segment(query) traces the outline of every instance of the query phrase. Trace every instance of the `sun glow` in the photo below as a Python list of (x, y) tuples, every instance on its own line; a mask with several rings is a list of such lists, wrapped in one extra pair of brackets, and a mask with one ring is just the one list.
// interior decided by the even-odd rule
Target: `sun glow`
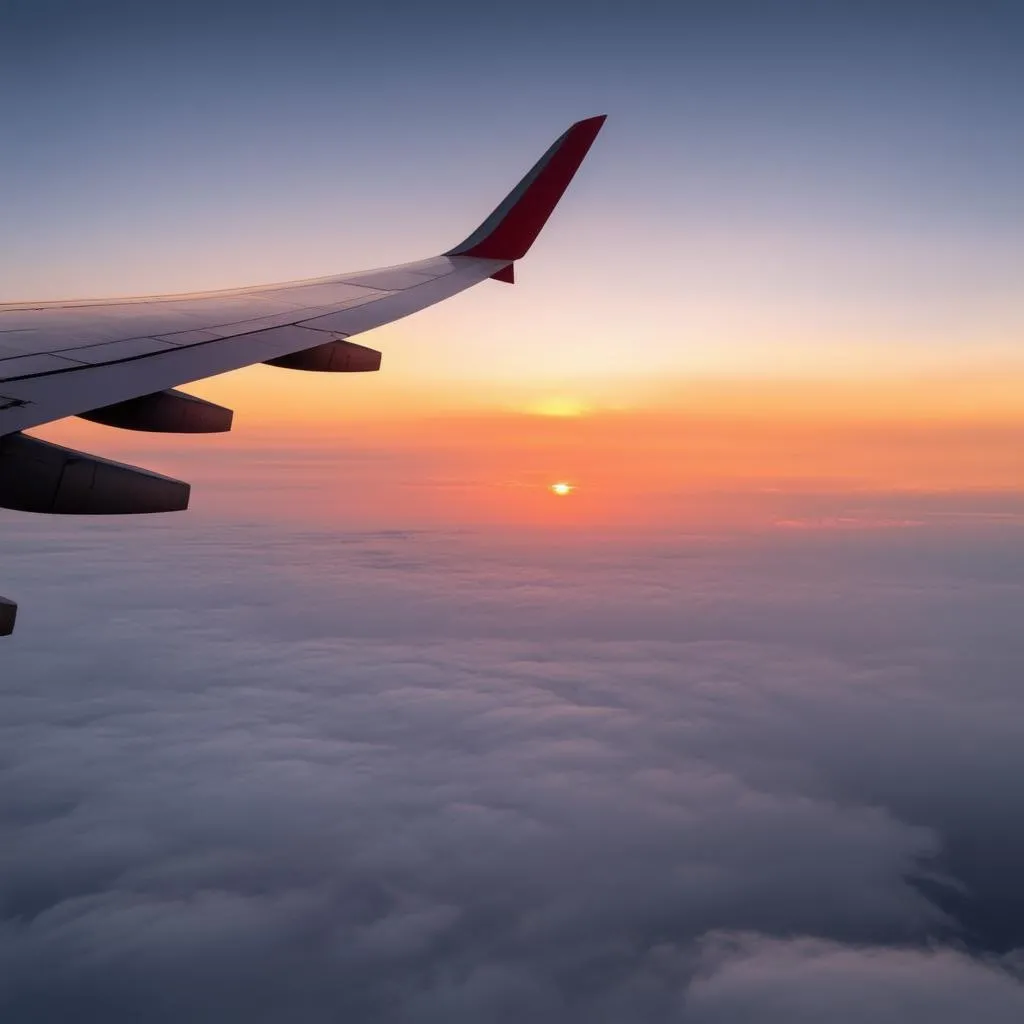
[(578, 417), (586, 414), (587, 408), (584, 403), (576, 399), (560, 396), (553, 396), (541, 400), (528, 407), (527, 411), (534, 415), (563, 418), (568, 417)]
[(573, 486), (566, 482), (557, 482), (550, 485), (550, 489), (556, 496), (567, 496), (574, 490)]

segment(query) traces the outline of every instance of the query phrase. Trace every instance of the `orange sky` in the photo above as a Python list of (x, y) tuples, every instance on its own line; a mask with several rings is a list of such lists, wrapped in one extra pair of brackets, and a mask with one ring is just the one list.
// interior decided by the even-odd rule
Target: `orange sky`
[[(67, 420), (39, 433), (64, 443), (182, 477), (194, 483), (193, 508), (382, 524), (409, 525), (439, 523), (562, 526), (612, 525), (742, 527), (801, 520), (810, 515), (807, 496), (842, 496), (848, 506), (886, 494), (907, 498), (947, 494), (975, 495), (982, 511), (993, 494), (1013, 495), (1024, 483), (1024, 380), (986, 376), (844, 382), (699, 380), (621, 389), (615, 409), (612, 394), (549, 388), (416, 388), (399, 375), (316, 375), (257, 368), (198, 384), (188, 390), (236, 408), (236, 428), (227, 436), (180, 438), (124, 433), (81, 421)], [(561, 479), (577, 486), (568, 498), (554, 497), (548, 487)]]

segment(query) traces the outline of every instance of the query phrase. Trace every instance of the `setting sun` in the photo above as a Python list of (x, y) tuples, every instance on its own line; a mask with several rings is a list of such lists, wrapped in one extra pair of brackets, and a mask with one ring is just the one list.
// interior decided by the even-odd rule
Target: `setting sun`
[(555, 494), (559, 496), (567, 496), (574, 490), (573, 486), (565, 482), (558, 482), (550, 485), (550, 490)]

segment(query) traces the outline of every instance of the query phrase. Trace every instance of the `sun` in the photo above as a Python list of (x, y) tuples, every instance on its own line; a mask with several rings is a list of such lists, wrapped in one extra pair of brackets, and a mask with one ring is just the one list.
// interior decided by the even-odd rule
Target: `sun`
[(562, 496), (567, 496), (574, 490), (573, 486), (566, 482), (557, 482), (550, 485), (550, 489), (555, 495)]

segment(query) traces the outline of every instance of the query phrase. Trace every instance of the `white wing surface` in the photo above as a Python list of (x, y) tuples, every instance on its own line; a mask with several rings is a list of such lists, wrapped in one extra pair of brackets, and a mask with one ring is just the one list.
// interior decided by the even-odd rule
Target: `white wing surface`
[(253, 289), (94, 303), (0, 306), (0, 434), (7, 434), (70, 415), (80, 414), (252, 364), (273, 360), (368, 331), (434, 304), (492, 276), (509, 262), (475, 257), (443, 256), (377, 271)]

